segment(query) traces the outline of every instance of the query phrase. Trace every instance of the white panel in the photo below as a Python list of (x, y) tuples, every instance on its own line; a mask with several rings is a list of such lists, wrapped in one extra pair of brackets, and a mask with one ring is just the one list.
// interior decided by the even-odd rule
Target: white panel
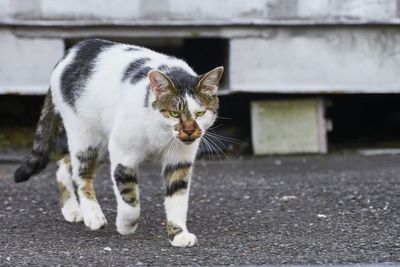
[(400, 92), (400, 80), (399, 76), (400, 62), (400, 31), (394, 29), (372, 28), (305, 28), (301, 29), (286, 29), (272, 30), (268, 38), (253, 38), (230, 40), (230, 86), (233, 91), (271, 92)]
[(0, 94), (11, 93), (23, 93), (32, 94), (43, 93), (47, 91), (49, 84), (49, 79), (51, 71), (54, 66), (64, 53), (64, 44), (61, 40), (55, 39), (33, 39), (19, 38), (15, 36), (10, 32), (5, 30), (0, 30), (0, 42), (1, 46), (0, 53)]
[(84, 0), (86, 1), (78, 0), (58, 1), (50, 0), (41, 0), (41, 16), (46, 19), (71, 19), (94, 20), (98, 21), (105, 20), (116, 20), (137, 19), (140, 13), (139, 0), (114, 0), (110, 1), (104, 0)]
[(251, 106), (252, 140), (253, 150), (256, 155), (269, 154), (315, 153), (327, 153), (326, 142), (326, 132), (325, 121), (323, 113), (323, 104), (321, 99), (301, 99), (295, 100), (282, 100), (252, 101)]
[(106, 0), (71, 0), (65, 1), (43, 0), (0, 0), (0, 16), (4, 12), (11, 18), (22, 21), (29, 19), (36, 20), (76, 20), (97, 22), (124, 21), (135, 21), (142, 20), (158, 22), (179, 21), (193, 22), (222, 21), (235, 23), (239, 22), (254, 23), (280, 22), (291, 19), (300, 23), (305, 19), (311, 22), (315, 20), (322, 21), (389, 21), (398, 17), (398, 5), (397, 0), (230, 0), (226, 1), (218, 0), (121, 0), (110, 1)]

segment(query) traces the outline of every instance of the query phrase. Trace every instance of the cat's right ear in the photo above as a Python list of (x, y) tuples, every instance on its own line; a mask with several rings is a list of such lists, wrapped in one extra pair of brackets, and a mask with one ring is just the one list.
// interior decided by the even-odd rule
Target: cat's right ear
[(160, 95), (169, 93), (173, 92), (174, 88), (174, 85), (170, 79), (163, 73), (157, 70), (152, 70), (148, 73), (148, 77), (150, 81), (150, 86), (154, 95), (158, 98)]

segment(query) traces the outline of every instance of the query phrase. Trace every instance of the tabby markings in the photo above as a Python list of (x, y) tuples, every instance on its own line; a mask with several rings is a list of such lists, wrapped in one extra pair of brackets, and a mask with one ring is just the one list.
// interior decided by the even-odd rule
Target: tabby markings
[(60, 194), (60, 198), (61, 208), (63, 208), (65, 203), (69, 200), (71, 196), (70, 193), (66, 187), (62, 182), (58, 182), (58, 187)]
[(137, 51), (141, 49), (138, 47), (130, 46), (126, 48), (125, 47), (125, 51), (129, 52), (133, 51)]
[(129, 168), (120, 164), (118, 164), (114, 172), (114, 176), (117, 187), (120, 193), (122, 198), (125, 202), (133, 207), (135, 207), (139, 204), (139, 200), (137, 192), (137, 179), (135, 170), (133, 168)]
[(70, 63), (65, 67), (63, 72), (61, 76), (61, 90), (62, 96), (64, 101), (73, 107), (75, 107), (75, 103), (76, 101), (82, 93), (86, 84), (89, 79), (93, 74), (96, 63), (96, 60), (101, 53), (106, 49), (116, 44), (112, 42), (104, 40), (94, 39), (90, 39), (81, 42), (77, 44), (77, 48), (76, 53), (74, 57)]
[(123, 76), (122, 81), (126, 81), (126, 80), (130, 79), (130, 82), (134, 84), (135, 83), (137, 82), (136, 77), (137, 73), (140, 72), (141, 68), (149, 61), (150, 61), (150, 58), (140, 58), (130, 63), (127, 68)]
[(130, 81), (132, 85), (147, 77), (148, 73), (152, 70), (150, 67), (146, 66), (147, 67), (140, 68), (132, 77)]
[(94, 147), (88, 147), (87, 150), (80, 152), (76, 155), (79, 162), (79, 167), (78, 172), (79, 176), (83, 181), (83, 185), (81, 189), (82, 192), (88, 199), (95, 200), (96, 196), (93, 187), (93, 180), (95, 171), (97, 167), (98, 149)]
[(181, 227), (171, 222), (168, 222), (167, 225), (167, 230), (168, 238), (170, 241), (174, 241), (173, 240), (177, 235), (182, 233), (183, 231)]
[(187, 162), (185, 163), (171, 164), (166, 166), (163, 171), (163, 175), (165, 179), (166, 187), (166, 196), (170, 197), (176, 194), (183, 194), (186, 192), (188, 185), (188, 181), (190, 173), (190, 169), (192, 165), (192, 163)]

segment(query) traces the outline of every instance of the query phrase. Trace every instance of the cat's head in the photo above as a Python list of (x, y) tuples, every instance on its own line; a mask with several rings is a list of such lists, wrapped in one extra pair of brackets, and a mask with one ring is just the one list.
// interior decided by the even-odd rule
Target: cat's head
[(152, 104), (153, 109), (159, 110), (160, 118), (165, 127), (170, 128), (172, 135), (186, 144), (190, 144), (194, 141), (202, 136), (205, 132), (214, 122), (217, 116), (217, 111), (219, 106), (219, 102), (216, 94), (218, 89), (219, 83), (223, 73), (224, 67), (219, 67), (210, 71), (203, 75), (194, 76), (183, 70), (178, 68), (169, 70), (164, 72), (157, 70), (150, 71), (148, 75), (150, 82), (150, 86), (155, 98)]

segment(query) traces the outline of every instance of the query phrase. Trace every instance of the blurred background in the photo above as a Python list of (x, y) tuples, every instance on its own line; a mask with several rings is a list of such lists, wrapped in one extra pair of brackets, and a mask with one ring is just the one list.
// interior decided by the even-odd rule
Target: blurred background
[(400, 0), (205, 0), (199, 1), (177, 0), (78, 0), (61, 1), (45, 0), (0, 0), (0, 149), (4, 151), (29, 147), (53, 67), (66, 50), (80, 40), (94, 37), (142, 45), (186, 60), (199, 74), (221, 65), (225, 66), (225, 75), (219, 92), (221, 101), (220, 117), (213, 130), (217, 134), (225, 137), (215, 141), (217, 149), (234, 155), (267, 154), (322, 153), (353, 150), (376, 153), (383, 151), (397, 154), (400, 143)]

